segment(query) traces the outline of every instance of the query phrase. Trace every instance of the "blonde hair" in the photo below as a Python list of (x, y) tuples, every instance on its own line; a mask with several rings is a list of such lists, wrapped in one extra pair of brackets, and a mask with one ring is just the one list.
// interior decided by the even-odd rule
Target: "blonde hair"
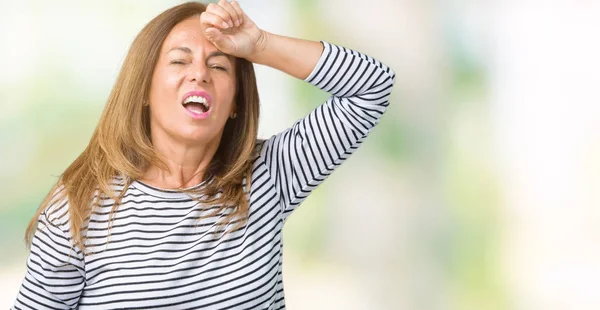
[[(133, 42), (96, 128), (87, 147), (61, 175), (57, 183), (45, 198), (28, 226), (25, 238), (29, 246), (37, 227), (38, 218), (47, 208), (66, 198), (68, 202), (68, 209), (73, 245), (85, 251), (85, 222), (101, 198), (111, 198), (115, 202), (111, 211), (111, 222), (125, 192), (132, 182), (142, 177), (146, 170), (153, 165), (167, 170), (166, 166), (156, 155), (150, 137), (149, 107), (143, 105), (149, 98), (151, 81), (163, 42), (174, 26), (188, 18), (203, 13), (207, 7), (201, 3), (189, 2), (171, 8), (154, 18), (142, 29)], [(228, 208), (234, 208), (222, 221), (237, 222), (234, 230), (244, 225), (247, 220), (249, 204), (246, 193), (250, 188), (252, 161), (255, 153), (259, 113), (259, 100), (254, 70), (251, 62), (241, 58), (236, 58), (236, 92), (234, 100), (237, 115), (236, 119), (228, 119), (217, 151), (204, 175), (206, 185), (192, 192), (203, 194), (202, 202), (218, 206), (209, 217)], [(124, 186), (119, 192), (111, 188), (111, 182), (121, 176)]]

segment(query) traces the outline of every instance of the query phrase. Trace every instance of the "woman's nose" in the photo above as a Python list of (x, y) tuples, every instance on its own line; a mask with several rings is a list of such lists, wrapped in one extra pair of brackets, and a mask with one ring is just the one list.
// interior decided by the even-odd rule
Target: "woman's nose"
[(210, 83), (211, 79), (210, 77), (210, 73), (206, 65), (202, 64), (192, 64), (190, 67), (191, 72), (189, 73), (191, 83), (192, 82), (201, 83)]

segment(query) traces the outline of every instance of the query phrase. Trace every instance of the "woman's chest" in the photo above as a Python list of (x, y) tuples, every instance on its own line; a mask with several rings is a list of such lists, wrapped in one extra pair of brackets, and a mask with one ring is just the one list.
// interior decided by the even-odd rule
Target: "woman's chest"
[(91, 254), (86, 257), (86, 283), (81, 302), (82, 306), (94, 304), (106, 308), (128, 308), (155, 305), (200, 305), (223, 305), (261, 300), (268, 301), (281, 277), (280, 266), (282, 252), (281, 237), (282, 224), (276, 208), (252, 209), (246, 224), (236, 231), (225, 233), (226, 229), (231, 229), (235, 224), (219, 224), (219, 216), (199, 219), (198, 213), (191, 208), (177, 212), (173, 210), (165, 217), (148, 216), (148, 209), (137, 208), (116, 215), (109, 232), (102, 230), (104, 223), (108, 229), (108, 222), (104, 222), (98, 217), (88, 231)]

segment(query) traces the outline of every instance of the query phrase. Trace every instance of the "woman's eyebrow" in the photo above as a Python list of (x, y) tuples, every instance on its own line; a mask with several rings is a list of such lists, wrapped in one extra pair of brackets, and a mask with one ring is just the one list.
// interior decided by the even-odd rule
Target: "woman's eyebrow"
[(207, 60), (213, 57), (217, 57), (222, 56), (227, 57), (225, 58), (229, 59), (228, 55), (219, 50), (217, 50), (210, 53), (209, 54), (206, 58)]
[(175, 50), (179, 50), (189, 54), (192, 54), (192, 52), (190, 48), (183, 46), (177, 46), (179, 47), (175, 47), (171, 49), (166, 53), (168, 53)]
[[(213, 57), (215, 57), (224, 56), (228, 58), (228, 55), (219, 50), (217, 50), (208, 54), (208, 55), (206, 58), (207, 60)], [(168, 51), (169, 52), (176, 50), (182, 51), (188, 54), (192, 54), (192, 50), (190, 48), (183, 46), (177, 46)]]

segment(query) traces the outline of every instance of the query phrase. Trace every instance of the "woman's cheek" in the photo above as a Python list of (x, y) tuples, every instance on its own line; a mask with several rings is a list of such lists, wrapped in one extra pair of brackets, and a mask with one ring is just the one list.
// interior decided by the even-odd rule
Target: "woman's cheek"
[(174, 86), (180, 84), (180, 82), (184, 80), (185, 75), (183, 74), (170, 74), (166, 77), (165, 82), (170, 86)]

